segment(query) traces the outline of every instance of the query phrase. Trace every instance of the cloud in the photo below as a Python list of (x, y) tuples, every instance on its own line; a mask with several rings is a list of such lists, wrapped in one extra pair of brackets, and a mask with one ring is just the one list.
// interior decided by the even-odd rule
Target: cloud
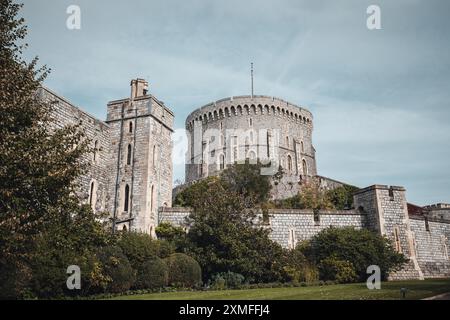
[[(54, 70), (45, 84), (100, 118), (104, 118), (107, 101), (128, 96), (130, 78), (145, 77), (150, 81), (150, 91), (172, 108), (176, 116), (175, 126), (183, 129), (186, 116), (195, 108), (224, 97), (250, 93), (249, 62), (255, 63), (255, 93), (274, 95), (310, 109), (314, 115), (314, 142), (316, 147), (319, 173), (362, 186), (377, 183), (405, 185), (411, 201), (421, 204), (449, 200), (450, 180), (449, 159), (450, 117), (450, 44), (447, 40), (450, 27), (448, 16), (450, 1), (376, 1), (381, 8), (382, 30), (370, 31), (366, 28), (366, 8), (373, 2), (368, 0), (328, 1), (209, 1), (203, 0), (181, 1), (137, 1), (123, 2), (76, 0), (26, 0), (23, 13), (30, 28), (28, 58), (37, 55)], [(70, 31), (65, 27), (66, 7), (72, 4), (80, 5), (82, 15), (82, 30)], [(184, 165), (174, 164), (174, 179), (183, 178)]]

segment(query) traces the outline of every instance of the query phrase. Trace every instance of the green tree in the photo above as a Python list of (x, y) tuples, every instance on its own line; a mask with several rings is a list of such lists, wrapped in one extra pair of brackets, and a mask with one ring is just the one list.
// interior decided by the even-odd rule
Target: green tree
[[(0, 7), (0, 121), (0, 297), (15, 298), (20, 297), (31, 288), (42, 288), (42, 285), (31, 285), (46, 277), (40, 271), (44, 270), (43, 265), (53, 266), (57, 269), (47, 268), (48, 272), (61, 272), (66, 276), (65, 272), (70, 259), (60, 258), (70, 256), (69, 252), (89, 256), (94, 245), (103, 244), (108, 240), (104, 231), (89, 208), (80, 205), (81, 201), (78, 196), (80, 176), (87, 169), (87, 164), (82, 158), (89, 150), (87, 140), (77, 125), (56, 128), (51, 117), (54, 106), (42, 100), (37, 93), (49, 70), (45, 67), (37, 68), (37, 57), (28, 64), (22, 57), (23, 50), (27, 47), (24, 41), (27, 31), (23, 18), (17, 17), (22, 5), (9, 0), (0, 0)], [(38, 244), (51, 249), (45, 256), (49, 261), (45, 262), (40, 255), (42, 251)]]
[(242, 274), (247, 280), (260, 281), (275, 281), (281, 278), (282, 267), (279, 262), (282, 254), (282, 248), (268, 238), (269, 230), (261, 225), (255, 211), (251, 209), (251, 202), (241, 194), (227, 188), (229, 182), (225, 182), (216, 177), (198, 182), (197, 190), (205, 190), (205, 192), (197, 192), (190, 200), (193, 211), (188, 221), (191, 227), (187, 236), (191, 246), (188, 251), (201, 265), (205, 281), (216, 273), (229, 271)]
[(387, 278), (388, 273), (399, 269), (407, 260), (403, 255), (396, 252), (392, 246), (390, 240), (371, 231), (366, 229), (358, 230), (351, 227), (339, 228), (330, 227), (321, 231), (310, 240), (300, 245), (300, 249), (310, 261), (317, 265), (326, 259), (333, 258), (340, 261), (348, 261), (353, 265), (359, 280), (364, 281), (367, 277), (366, 271), (368, 266), (373, 265), (377, 265), (380, 267), (383, 279)]
[(353, 194), (359, 189), (356, 187), (348, 185), (345, 185), (331, 190), (326, 191), (326, 196), (331, 202), (336, 209), (340, 210), (351, 209), (353, 206)]

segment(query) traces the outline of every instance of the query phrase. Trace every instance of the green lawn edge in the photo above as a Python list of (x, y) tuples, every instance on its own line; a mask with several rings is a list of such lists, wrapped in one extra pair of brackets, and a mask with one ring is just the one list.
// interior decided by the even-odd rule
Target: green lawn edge
[(401, 288), (407, 288), (406, 299), (416, 300), (425, 298), (448, 292), (450, 292), (450, 279), (428, 279), (426, 280), (396, 281), (382, 282), (381, 289), (369, 290), (365, 283), (345, 284), (321, 286), (301, 287), (290, 287), (236, 290), (206, 291), (184, 291), (146, 294), (138, 295), (125, 295), (112, 298), (110, 300), (391, 300), (402, 299)]

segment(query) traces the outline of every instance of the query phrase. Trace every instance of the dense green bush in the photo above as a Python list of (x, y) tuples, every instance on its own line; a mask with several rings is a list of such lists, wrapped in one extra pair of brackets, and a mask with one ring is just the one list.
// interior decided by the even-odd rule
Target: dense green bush
[(341, 228), (329, 228), (325, 229), (308, 241), (298, 247), (312, 263), (317, 265), (322, 261), (328, 258), (333, 257), (339, 260), (351, 262), (359, 280), (364, 281), (367, 277), (366, 271), (368, 266), (373, 265), (379, 265), (384, 280), (388, 273), (399, 269), (407, 260), (403, 255), (396, 252), (392, 246), (390, 240), (367, 229), (357, 230), (351, 227)]
[(129, 290), (135, 282), (135, 272), (126, 256), (123, 253), (120, 247), (114, 246), (107, 246), (109, 247), (99, 248), (98, 256), (102, 264), (103, 273), (107, 278), (107, 282), (106, 291), (114, 293), (123, 292)]
[(173, 247), (169, 242), (158, 240), (153, 240), (149, 234), (137, 232), (125, 232), (120, 234), (117, 244), (121, 249), (130, 262), (135, 271), (139, 269), (141, 264), (148, 260), (157, 257), (164, 258), (175, 252)]
[(354, 267), (352, 263), (348, 261), (340, 260), (335, 257), (330, 257), (323, 260), (319, 263), (318, 267), (320, 274), (320, 279), (328, 281), (334, 281), (338, 283), (349, 283), (357, 281), (358, 277), (355, 271)]
[(201, 270), (200, 266), (196, 260), (189, 256), (185, 254), (179, 253), (175, 253), (164, 259), (168, 267), (169, 273), (169, 284), (174, 286), (187, 287), (195, 287), (201, 283)]
[(243, 275), (241, 274), (228, 271), (229, 272), (218, 273), (212, 276), (211, 281), (212, 286), (213, 288), (222, 289), (227, 288), (232, 289), (239, 288), (243, 284), (245, 279)]
[(163, 287), (168, 285), (169, 270), (167, 265), (161, 258), (155, 257), (142, 263), (140, 267), (137, 271), (137, 275), (136, 282), (134, 287), (137, 289), (150, 289)]
[(287, 282), (297, 283), (301, 282), (308, 283), (316, 282), (319, 278), (319, 274), (317, 268), (307, 260), (303, 253), (298, 249), (292, 250), (286, 250), (284, 255), (285, 255), (283, 262), (283, 272), (284, 270), (283, 280)]

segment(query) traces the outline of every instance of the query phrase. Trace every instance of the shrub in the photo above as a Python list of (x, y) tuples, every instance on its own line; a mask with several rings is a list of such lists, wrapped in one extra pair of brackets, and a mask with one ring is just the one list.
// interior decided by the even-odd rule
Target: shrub
[(158, 288), (163, 287), (168, 285), (168, 280), (169, 272), (168, 267), (162, 259), (155, 257), (142, 263), (140, 267), (137, 272), (137, 277), (136, 281), (135, 288), (140, 289)]
[(168, 267), (169, 273), (169, 284), (176, 286), (189, 287), (193, 287), (201, 283), (201, 270), (200, 266), (196, 260), (189, 256), (185, 254), (179, 253), (175, 253), (164, 259)]
[(211, 281), (212, 279), (212, 284), (214, 288), (223, 286), (223, 288), (233, 288), (233, 289), (241, 287), (245, 279), (243, 275), (229, 271), (228, 272), (218, 273), (212, 276)]
[(285, 258), (283, 270), (284, 272), (284, 280), (288, 282), (298, 283), (301, 282), (305, 282), (310, 283), (318, 280), (319, 274), (317, 269), (314, 265), (310, 263), (299, 249), (292, 250), (287, 250), (285, 253)]
[(351, 262), (338, 259), (335, 257), (330, 257), (321, 261), (318, 266), (321, 280), (326, 280), (326, 284), (328, 285), (330, 280), (339, 283), (349, 283), (357, 281), (358, 277), (356, 273), (353, 265)]
[(106, 289), (108, 292), (115, 293), (124, 292), (130, 289), (134, 283), (135, 279), (135, 272), (126, 256), (123, 253), (120, 247), (114, 246), (110, 246), (99, 249), (98, 256), (102, 264), (103, 273), (107, 276), (108, 282)]
[(399, 269), (407, 260), (403, 255), (396, 252), (392, 246), (390, 240), (367, 229), (357, 230), (351, 227), (341, 228), (335, 228), (331, 227), (323, 230), (309, 241), (301, 245), (300, 249), (311, 262), (318, 264), (322, 261), (328, 258), (333, 257), (339, 260), (351, 262), (357, 275), (359, 280), (363, 281), (367, 278), (366, 270), (369, 265), (378, 265), (382, 272), (382, 278), (386, 279), (388, 273)]
[(122, 250), (123, 254), (127, 257), (133, 268), (138, 269), (142, 263), (148, 260), (158, 256), (159, 250), (159, 245), (157, 240), (153, 240), (150, 235), (144, 233), (134, 232), (124, 232), (120, 234), (117, 244)]

